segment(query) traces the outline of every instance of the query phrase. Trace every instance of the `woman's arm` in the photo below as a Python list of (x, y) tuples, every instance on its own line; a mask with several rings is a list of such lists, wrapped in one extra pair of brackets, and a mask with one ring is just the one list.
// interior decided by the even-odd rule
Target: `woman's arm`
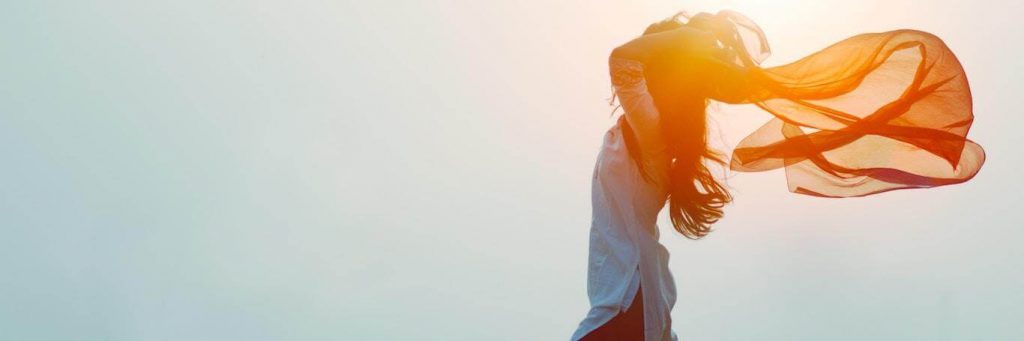
[(691, 18), (686, 25), (676, 20), (679, 14), (648, 26), (643, 35), (613, 49), (610, 58), (628, 59), (639, 62), (647, 69), (658, 70), (668, 70), (678, 67), (686, 67), (694, 77), (699, 77), (707, 92), (706, 96), (719, 101), (729, 103), (748, 103), (755, 100), (754, 97), (763, 96), (765, 92), (758, 89), (752, 79), (748, 68), (737, 64), (736, 52), (730, 47), (720, 45), (714, 33), (720, 24), (713, 16), (703, 13)]
[(712, 35), (708, 35), (704, 43), (697, 45), (705, 50), (695, 53), (695, 59), (698, 63), (699, 73), (707, 91), (706, 96), (717, 101), (733, 104), (741, 104), (754, 102), (762, 99), (768, 94), (754, 79), (751, 74), (757, 66), (747, 66), (741, 65), (735, 50), (727, 46), (721, 46)]
[(731, 48), (719, 46), (714, 35), (705, 30), (688, 27), (681, 27), (660, 32), (643, 35), (613, 49), (610, 57), (638, 61), (648, 69), (662, 69), (666, 70), (676, 67), (689, 67), (695, 77), (702, 77), (701, 81), (707, 85), (708, 97), (724, 102), (732, 103), (743, 102), (755, 92), (754, 85), (750, 78), (748, 69), (736, 63), (735, 53)]
[(712, 57), (704, 60), (703, 66), (706, 83), (707, 97), (722, 102), (733, 104), (740, 104), (753, 102), (758, 100), (758, 98), (763, 96), (764, 92), (752, 79), (750, 71), (747, 67), (741, 66), (732, 61)]
[(687, 58), (693, 57), (700, 50), (707, 50), (707, 48), (699, 46), (702, 42), (705, 42), (709, 33), (696, 29), (683, 26), (678, 28), (643, 35), (613, 49), (610, 57), (628, 59), (648, 64), (656, 58), (661, 59), (668, 57), (678, 57), (680, 62), (685, 62)]

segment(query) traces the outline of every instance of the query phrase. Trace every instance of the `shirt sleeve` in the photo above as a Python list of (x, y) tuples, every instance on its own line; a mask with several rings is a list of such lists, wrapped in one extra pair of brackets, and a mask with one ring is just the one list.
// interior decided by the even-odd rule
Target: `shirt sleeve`
[(623, 110), (627, 121), (634, 131), (643, 155), (651, 155), (664, 152), (666, 148), (659, 125), (659, 114), (652, 97), (648, 90), (644, 76), (644, 66), (641, 62), (623, 58), (613, 57), (608, 60), (612, 84)]

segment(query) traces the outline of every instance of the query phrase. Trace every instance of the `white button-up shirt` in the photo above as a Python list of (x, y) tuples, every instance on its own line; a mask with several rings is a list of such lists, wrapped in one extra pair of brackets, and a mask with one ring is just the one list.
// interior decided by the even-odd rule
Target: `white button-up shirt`
[(643, 156), (645, 167), (653, 182), (645, 181), (628, 153), (622, 135), (623, 126), (616, 124), (607, 131), (593, 174), (592, 189), (593, 218), (590, 233), (589, 257), (587, 290), (591, 306), (590, 311), (572, 336), (572, 340), (577, 340), (609, 321), (617, 314), (628, 309), (641, 285), (643, 298), (645, 341), (677, 340), (671, 328), (670, 313), (676, 299), (675, 284), (668, 267), (669, 253), (658, 241), (659, 233), (656, 223), (657, 216), (667, 200), (668, 169), (670, 162), (658, 123), (658, 112), (645, 83), (642, 62), (613, 57), (609, 61), (609, 69), (616, 94), (625, 112), (625, 118), (634, 131)]

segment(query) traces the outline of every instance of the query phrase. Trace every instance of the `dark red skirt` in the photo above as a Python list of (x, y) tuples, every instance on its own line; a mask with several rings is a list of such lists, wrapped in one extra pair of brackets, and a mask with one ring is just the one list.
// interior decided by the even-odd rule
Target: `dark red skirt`
[(642, 289), (638, 289), (629, 309), (618, 314), (609, 321), (580, 339), (582, 341), (603, 341), (644, 340), (644, 319), (643, 308)]

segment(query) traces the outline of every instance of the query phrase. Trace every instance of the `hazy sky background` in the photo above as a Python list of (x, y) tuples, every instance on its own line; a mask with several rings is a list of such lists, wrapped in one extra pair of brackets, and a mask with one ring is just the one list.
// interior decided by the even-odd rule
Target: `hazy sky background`
[[(942, 37), (962, 61), (974, 93), (976, 120), (970, 136), (987, 150), (988, 161), (975, 180), (963, 185), (839, 200), (801, 196), (787, 192), (783, 172), (731, 174), (728, 182), (737, 198), (711, 236), (693, 243), (661, 224), (679, 292), (673, 327), (684, 340), (1024, 339), (1024, 253), (1021, 114), (1024, 26), (1022, 1), (355, 1), (181, 1), (177, 2), (102, 1), (7, 1), (0, 10), (0, 340), (565, 340), (588, 311), (585, 276), (590, 209), (590, 176), (604, 130), (611, 125), (606, 57), (611, 48), (639, 34), (647, 24), (680, 10), (740, 10), (764, 27), (775, 52), (766, 65), (787, 63), (854, 34), (902, 28), (924, 29)], [(753, 108), (722, 105), (713, 115), (713, 143), (727, 150), (769, 117)]]

